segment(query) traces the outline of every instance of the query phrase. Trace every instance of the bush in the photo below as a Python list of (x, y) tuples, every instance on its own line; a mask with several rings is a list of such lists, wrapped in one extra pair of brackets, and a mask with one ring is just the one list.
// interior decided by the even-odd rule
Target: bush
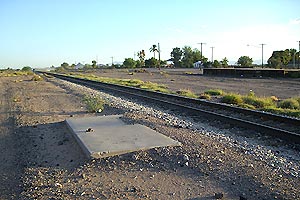
[(228, 94), (224, 96), (223, 96), (221, 100), (222, 103), (233, 104), (234, 104), (238, 105), (243, 103), (243, 101), (241, 95), (235, 94)]
[(224, 93), (222, 90), (218, 89), (209, 89), (211, 90), (207, 90), (203, 93), (210, 95), (215, 96), (223, 95)]
[(86, 105), (88, 111), (91, 112), (102, 112), (104, 108), (105, 102), (103, 99), (97, 96), (85, 96), (83, 101)]
[(285, 109), (299, 109), (300, 107), (300, 105), (298, 101), (296, 100), (298, 99), (288, 99), (284, 100), (280, 102), (279, 101), (278, 107)]

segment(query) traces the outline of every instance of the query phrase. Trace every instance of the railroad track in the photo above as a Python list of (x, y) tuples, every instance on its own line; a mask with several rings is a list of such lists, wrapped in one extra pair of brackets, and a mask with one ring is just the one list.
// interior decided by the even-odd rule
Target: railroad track
[(204, 100), (187, 98), (181, 96), (150, 91), (137, 88), (112, 84), (83, 79), (65, 75), (47, 72), (37, 72), (53, 76), (57, 78), (96, 89), (116, 92), (120, 94), (128, 96), (128, 95), (144, 99), (145, 100), (158, 103), (165, 107), (178, 109), (185, 113), (186, 115), (194, 117), (204, 116), (208, 118), (217, 120), (237, 126), (255, 130), (261, 133), (266, 134), (286, 140), (290, 142), (300, 143), (300, 120), (298, 119), (252, 110), (240, 108), (224, 104), (211, 102)]

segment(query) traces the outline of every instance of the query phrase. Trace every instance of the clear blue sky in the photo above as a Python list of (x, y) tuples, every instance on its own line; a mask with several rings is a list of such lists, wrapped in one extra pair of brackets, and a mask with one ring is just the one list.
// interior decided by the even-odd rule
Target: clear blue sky
[(172, 48), (187, 46), (200, 49), (200, 42), (206, 43), (203, 47), (203, 55), (211, 59), (212, 52), (210, 47), (214, 47), (214, 58), (219, 60), (226, 57), (232, 62), (236, 62), (240, 56), (245, 55), (252, 57), (257, 63), (261, 63), (261, 48), (259, 44), (264, 43), (264, 63), (271, 55), (273, 50), (280, 50), (288, 48), (298, 48), (298, 42), (300, 38), (300, 0), (253, 0), (249, 1), (239, 0), (127, 0), (0, 0), (0, 69), (9, 67), (18, 68), (28, 65), (32, 67), (48, 67), (52, 65), (57, 66), (64, 62), (73, 63), (77, 62), (88, 63), (97, 59), (99, 63), (111, 63), (111, 56), (117, 62), (121, 62), (128, 57), (134, 57), (134, 53), (143, 49), (146, 51), (146, 59), (154, 55), (148, 51), (153, 44), (160, 43), (162, 59), (169, 59)]

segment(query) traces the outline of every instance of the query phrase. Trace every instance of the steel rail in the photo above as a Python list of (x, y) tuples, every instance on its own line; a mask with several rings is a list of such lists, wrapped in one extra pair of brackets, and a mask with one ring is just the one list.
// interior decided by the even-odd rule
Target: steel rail
[[(167, 94), (163, 93), (150, 91), (132, 87), (100, 82), (86, 79), (78, 78), (70, 76), (60, 74), (45, 72), (39, 72), (41, 73), (45, 73), (61, 79), (91, 87), (95, 89), (104, 89), (142, 98), (147, 100), (151, 100), (151, 102), (158, 102), (165, 105), (179, 108), (186, 111), (188, 113), (193, 112), (193, 117), (197, 116), (204, 115), (211, 118), (231, 124), (246, 128), (252, 129), (286, 140), (293, 142), (300, 143), (300, 134), (289, 131), (282, 129), (250, 121), (229, 116), (223, 114), (217, 113), (186, 105), (181, 104), (174, 102), (174, 100), (185, 100), (192, 103), (197, 104), (203, 104), (209, 106), (214, 106), (225, 110), (229, 110), (237, 112), (241, 112), (252, 115), (257, 116), (261, 118), (270, 119), (278, 121), (288, 122), (297, 126), (300, 124), (300, 120), (292, 118), (288, 118), (278, 115), (244, 109), (239, 108), (218, 103), (214, 103), (206, 101), (188, 98), (180, 96)], [(166, 97), (173, 100), (172, 101), (164, 100), (158, 97)], [(147, 93), (146, 95), (138, 93), (139, 92)]]

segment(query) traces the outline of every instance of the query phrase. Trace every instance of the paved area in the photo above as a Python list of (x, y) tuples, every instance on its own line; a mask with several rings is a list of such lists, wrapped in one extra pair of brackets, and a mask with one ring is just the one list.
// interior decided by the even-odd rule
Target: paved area
[(113, 115), (109, 116), (104, 116), (80, 118), (72, 118), (65, 120), (72, 133), (83, 150), (88, 157), (96, 158), (100, 158), (112, 156), (140, 150), (144, 150), (149, 149), (156, 147), (171, 146), (176, 146), (181, 145), (179, 142), (172, 139), (149, 128), (145, 126), (138, 124), (128, 124), (124, 123), (121, 119), (121, 115)]

